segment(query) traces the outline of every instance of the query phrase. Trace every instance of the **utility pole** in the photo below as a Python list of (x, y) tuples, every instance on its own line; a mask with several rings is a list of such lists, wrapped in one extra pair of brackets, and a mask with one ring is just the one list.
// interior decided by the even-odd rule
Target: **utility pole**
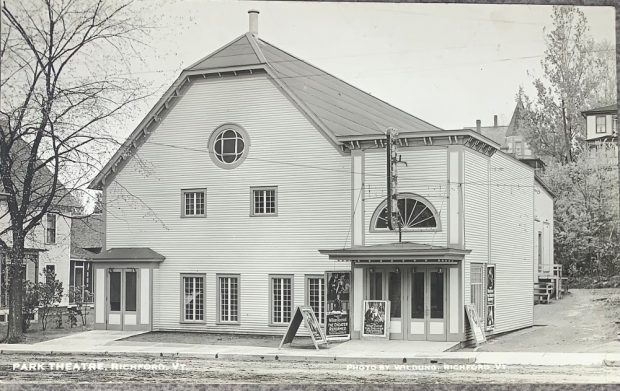
[(401, 157), (398, 153), (399, 136), (398, 132), (395, 128), (389, 127), (386, 132), (386, 137), (387, 141), (386, 146), (387, 168), (387, 208), (388, 214), (387, 219), (388, 229), (393, 230), (397, 227), (399, 234), (399, 243), (402, 242), (402, 223), (400, 213), (398, 206), (398, 184), (397, 163), (407, 163), (401, 161)]

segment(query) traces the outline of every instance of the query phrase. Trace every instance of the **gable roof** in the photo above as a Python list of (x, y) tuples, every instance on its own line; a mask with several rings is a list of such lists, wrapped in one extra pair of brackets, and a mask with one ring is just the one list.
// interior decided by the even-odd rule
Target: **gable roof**
[[(493, 141), (500, 146), (506, 146), (506, 134), (509, 127), (504, 125), (502, 126), (480, 126), (480, 134), (489, 139)], [(464, 127), (464, 129), (468, 129), (476, 131), (476, 127)]]
[(188, 78), (194, 75), (205, 75), (210, 73), (233, 72), (257, 69), (264, 70), (285, 95), (289, 97), (310, 121), (336, 145), (342, 144), (337, 137), (361, 135), (383, 135), (388, 127), (394, 127), (403, 132), (437, 131), (442, 129), (403, 111), (284, 51), (250, 33), (246, 33), (186, 68), (92, 182), (89, 187), (95, 189), (101, 188), (104, 180), (136, 147), (136, 142), (150, 133), (146, 129), (160, 118), (160, 113), (168, 109), (168, 101), (179, 95), (177, 90), (187, 84)]

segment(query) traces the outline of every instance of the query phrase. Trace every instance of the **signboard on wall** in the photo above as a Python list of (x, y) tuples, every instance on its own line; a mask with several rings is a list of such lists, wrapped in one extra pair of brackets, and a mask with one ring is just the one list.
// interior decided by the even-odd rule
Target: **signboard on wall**
[(294, 315), (280, 344), (279, 349), (285, 344), (292, 342), (302, 322), (303, 321), (306, 328), (310, 333), (311, 338), (316, 349), (318, 350), (320, 344), (327, 344), (327, 340), (311, 306), (297, 306)]
[(389, 335), (389, 317), (386, 315), (389, 314), (389, 302), (384, 300), (364, 300), (363, 304), (364, 312), (362, 332), (362, 337), (374, 337), (387, 338)]
[(479, 345), (481, 343), (486, 342), (486, 338), (483, 332), (482, 325), (477, 313), (475, 306), (470, 304), (471, 305), (465, 305), (465, 308), (470, 327), (474, 335), (476, 345)]
[(327, 338), (331, 340), (336, 339), (350, 339), (350, 301), (351, 275), (350, 271), (328, 271), (325, 278), (326, 284), (326, 301), (325, 306), (326, 312), (325, 333)]
[(486, 291), (487, 295), (486, 318), (485, 330), (490, 331), (494, 329), (495, 321), (495, 284), (496, 270), (495, 265), (487, 264), (486, 269)]

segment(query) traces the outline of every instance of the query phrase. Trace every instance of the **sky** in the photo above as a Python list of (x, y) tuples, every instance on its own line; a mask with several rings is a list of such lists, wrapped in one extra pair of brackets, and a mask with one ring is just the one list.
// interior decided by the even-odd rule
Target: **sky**
[[(184, 67), (188, 66), (248, 31), (248, 9), (259, 9), (259, 37), (391, 104), (444, 129), (455, 129), (473, 125), (480, 118), (483, 126), (492, 125), (494, 115), (498, 115), (500, 125), (508, 123), (514, 109), (517, 90), (522, 85), (531, 95), (533, 78), (542, 73), (540, 63), (545, 49), (544, 28), (551, 28), (551, 7), (538, 5), (507, 5), (336, 3), (187, 0), (155, 0), (149, 2), (144, 15), (154, 27), (149, 37), (152, 49), (146, 52), (143, 62), (134, 66), (131, 72), (147, 81), (155, 92), (119, 133), (128, 135)], [(590, 34), (597, 41), (606, 40), (615, 44), (614, 10), (610, 7), (581, 7), (590, 23)]]

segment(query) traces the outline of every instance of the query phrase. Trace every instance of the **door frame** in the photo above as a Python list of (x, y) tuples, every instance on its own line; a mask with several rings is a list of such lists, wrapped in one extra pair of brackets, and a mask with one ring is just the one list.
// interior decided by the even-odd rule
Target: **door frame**
[[(138, 323), (139, 316), (140, 296), (140, 273), (135, 268), (124, 267), (120, 268), (111, 268), (107, 269), (105, 301), (106, 315), (106, 330), (126, 330), (135, 329)], [(111, 285), (110, 281), (112, 272), (119, 272), (121, 276), (120, 281), (120, 311), (112, 311), (110, 298), (111, 294)], [(135, 285), (136, 293), (135, 295), (136, 307), (134, 311), (128, 311), (126, 308), (126, 277), (128, 272), (133, 272), (136, 276)], [(136, 320), (136, 325), (126, 325), (125, 319), (126, 315), (134, 315)], [(119, 315), (120, 320), (118, 324), (110, 324), (109, 319), (110, 314), (115, 315)]]
[[(447, 341), (447, 333), (450, 313), (449, 315), (448, 289), (449, 283), (448, 273), (449, 268), (441, 265), (414, 265), (408, 268), (406, 281), (407, 281), (406, 287), (407, 303), (405, 311), (406, 317), (406, 327), (405, 336), (407, 340), (428, 341)], [(430, 327), (432, 320), (430, 312), (431, 293), (430, 289), (431, 273), (440, 269), (443, 276), (443, 316), (442, 320), (443, 326), (443, 333), (439, 334), (430, 334)], [(412, 334), (411, 321), (412, 323), (411, 312), (412, 297), (411, 293), (413, 288), (413, 272), (424, 272), (424, 319), (422, 323), (424, 324), (424, 334)]]

